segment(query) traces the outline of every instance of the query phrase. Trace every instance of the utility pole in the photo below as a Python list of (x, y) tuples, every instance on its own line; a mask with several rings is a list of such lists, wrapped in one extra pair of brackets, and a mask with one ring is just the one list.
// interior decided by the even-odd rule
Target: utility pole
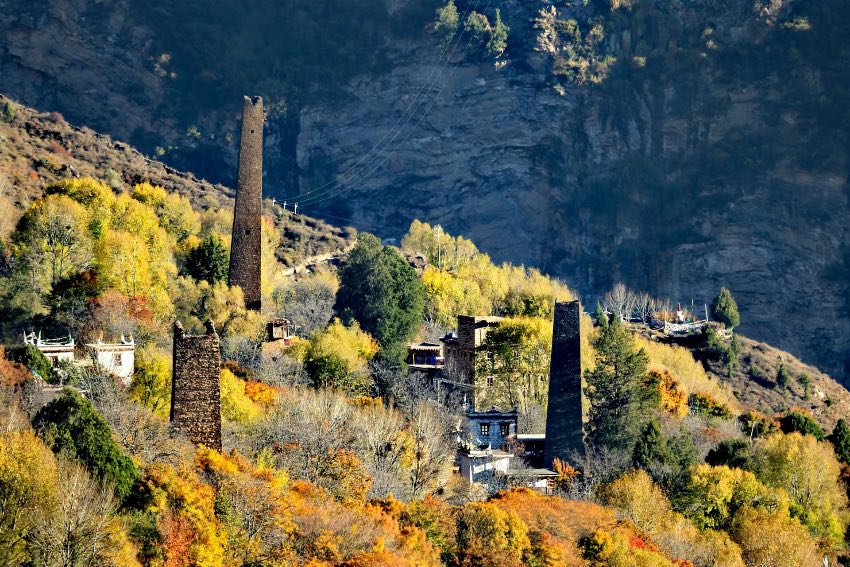
[(283, 204), (283, 208), (285, 212), (287, 210), (287, 206), (288, 204), (286, 200), (285, 200)]
[(294, 214), (296, 214), (297, 216), (298, 203), (295, 203), (294, 206)]
[(442, 228), (439, 224), (436, 227), (437, 232), (438, 248), (438, 269), (441, 269), (441, 236)]

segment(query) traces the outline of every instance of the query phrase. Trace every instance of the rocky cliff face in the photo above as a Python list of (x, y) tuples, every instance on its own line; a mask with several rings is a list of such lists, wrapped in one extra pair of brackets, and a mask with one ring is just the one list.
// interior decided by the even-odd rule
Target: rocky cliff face
[[(463, 35), (442, 59), (433, 39), (419, 33), (383, 46), (384, 65), (341, 83), (343, 96), (331, 98), (293, 97), (284, 115), (271, 119), (267, 131), (266, 188), (280, 197), (300, 200), (300, 210), (393, 238), (402, 235), (413, 217), (440, 224), (475, 241), (495, 258), (534, 265), (562, 277), (591, 302), (617, 281), (678, 301), (704, 303), (723, 285), (730, 287), (742, 308), (745, 333), (788, 350), (836, 374), (842, 374), (850, 347), (848, 260), (847, 130), (845, 52), (839, 32), (850, 19), (838, 0), (801, 0), (772, 13), (753, 11), (753, 2), (634, 2), (631, 10), (558, 5), (561, 19), (576, 18), (585, 29), (594, 18), (602, 18), (606, 35), (597, 50), (617, 59), (601, 84), (580, 84), (554, 75), (555, 56), (536, 50), (539, 32), (533, 23), (543, 0), (498, 0), (486, 5), (457, 2), (461, 12), (477, 8), (493, 19), (496, 5), (511, 29), (507, 51), (497, 60), (485, 55)], [(175, 146), (163, 159), (216, 180), (229, 181), (235, 168), (232, 140), (238, 117), (238, 99), (228, 111), (200, 101), (196, 116), (186, 117), (184, 100), (196, 93), (174, 82), (149, 23), (139, 21), (125, 2), (104, 3), (94, 26), (84, 2), (45, 0), (40, 8), (12, 13), (0, 0), (0, 89), (26, 102), (53, 109), (146, 148)], [(184, 103), (181, 115), (173, 104), (178, 89)], [(197, 125), (202, 135), (186, 135), (188, 125)]]

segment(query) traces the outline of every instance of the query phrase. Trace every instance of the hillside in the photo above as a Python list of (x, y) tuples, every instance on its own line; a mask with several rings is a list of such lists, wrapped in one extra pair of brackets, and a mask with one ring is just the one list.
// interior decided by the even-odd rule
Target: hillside
[[(75, 177), (93, 177), (103, 181), (116, 190), (126, 190), (143, 180), (189, 198), (193, 208), (200, 211), (213, 210), (229, 211), (233, 206), (233, 189), (219, 184), (214, 184), (146, 157), (133, 147), (87, 128), (72, 125), (59, 113), (38, 112), (0, 95), (0, 110), (4, 116), (0, 121), (0, 238), (7, 238), (14, 228), (18, 218), (34, 199), (41, 197), (46, 186), (58, 180)], [(314, 218), (287, 212), (269, 202), (267, 209), (281, 235), (282, 244), (276, 255), (287, 266), (298, 266), (312, 257), (333, 254), (350, 246), (356, 233), (355, 229), (341, 229)]]
[[(70, 125), (60, 114), (42, 112), (20, 105), (0, 95), (0, 109), (12, 104), (14, 118), (0, 121), (0, 205), (2, 238), (10, 234), (17, 219), (31, 201), (41, 196), (46, 185), (60, 179), (79, 176), (93, 176), (121, 189), (145, 180), (188, 197), (197, 210), (232, 208), (232, 189), (205, 181), (144, 156), (134, 148), (88, 129)], [(728, 383), (742, 407), (755, 409), (769, 415), (778, 414), (793, 408), (807, 409), (826, 428), (831, 429), (838, 419), (850, 413), (850, 393), (830, 376), (790, 354), (765, 343), (742, 337), (740, 362), (730, 378), (723, 366), (709, 361), (705, 363), (708, 373), (722, 383)], [(337, 255), (351, 246), (356, 230), (340, 229), (317, 219), (284, 211), (268, 202), (268, 210), (282, 235), (282, 244), (276, 255), (285, 265), (300, 270), (313, 262)], [(789, 390), (784, 392), (774, 384), (779, 360), (784, 362), (792, 378)], [(803, 389), (796, 379), (804, 372), (811, 378), (810, 398), (805, 399)], [(420, 273), (427, 264), (417, 266)]]
[[(744, 306), (743, 333), (778, 346), (842, 379), (850, 347), (847, 234), (847, 51), (844, 36), (850, 12), (841, 0), (694, 2), (655, 0), (571, 2), (535, 0), (456, 3), (462, 17), (477, 8), (493, 21), (497, 7), (509, 29), (506, 51), (494, 59), (466, 34), (457, 35), (455, 47), (441, 57), (436, 36), (428, 32), (441, 1), (415, 2), (371, 0), (357, 2), (297, 1), (290, 6), (263, 0), (247, 11), (221, 2), (109, 2), (94, 10), (79, 2), (9, 0), (0, 14), (0, 89), (29, 104), (55, 110), (136, 146), (176, 167), (228, 184), (235, 173), (238, 96), (247, 91), (263, 95), (276, 110), (269, 118), (266, 179), (270, 197), (302, 199), (307, 214), (346, 218), (385, 237), (399, 237), (417, 217), (469, 236), (496, 259), (531, 264), (572, 282), (584, 299), (593, 300), (619, 281), (659, 296), (693, 295), (699, 302), (726, 284)], [(583, 38), (597, 21), (603, 34), (595, 44), (556, 33), (549, 42), (535, 21), (547, 7), (557, 8), (559, 21), (575, 20)], [(574, 71), (587, 61), (594, 72), (585, 78)]]

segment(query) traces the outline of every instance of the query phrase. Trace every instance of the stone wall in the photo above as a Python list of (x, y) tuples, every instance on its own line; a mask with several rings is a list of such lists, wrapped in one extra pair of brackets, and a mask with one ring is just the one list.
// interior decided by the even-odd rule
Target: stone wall
[(262, 186), (263, 128), (264, 120), (262, 99), (244, 97), (243, 117), (236, 198), (235, 202), (229, 277), (229, 283), (240, 287), (244, 294), (245, 304), (248, 309), (261, 310), (261, 257), (262, 235), (261, 231), (262, 213)]
[(580, 454), (584, 452), (582, 411), (581, 340), (581, 306), (579, 301), (556, 303), (553, 327), (553, 338), (551, 359), (544, 455), (544, 466), (551, 467), (555, 458), (567, 461), (572, 453)]
[(193, 336), (185, 334), (181, 324), (177, 322), (174, 329), (172, 391), (171, 400), (170, 421), (175, 430), (182, 432), (191, 441), (220, 451), (222, 447), (221, 434), (220, 371), (221, 364), (220, 351), (220, 340), (211, 322), (207, 322), (207, 334)]

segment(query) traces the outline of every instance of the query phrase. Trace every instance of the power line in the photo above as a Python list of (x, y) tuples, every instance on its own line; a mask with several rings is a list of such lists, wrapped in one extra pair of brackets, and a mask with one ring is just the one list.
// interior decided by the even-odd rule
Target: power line
[[(401, 141), (398, 145), (399, 146), (407, 140), (423, 121), (450, 81), (460, 63), (460, 61), (452, 67), (448, 77), (439, 90), (437, 94), (422, 114), (414, 126)], [(332, 189), (319, 194), (305, 200), (306, 203), (314, 205), (318, 203), (335, 197), (352, 188), (351, 186), (345, 187), (344, 184), (338, 190)], [(365, 180), (388, 160), (390, 156), (389, 155), (371, 169), (357, 181), (358, 183)], [(465, 47), (468, 48), (475, 36), (471, 35)], [(391, 141), (392, 142), (400, 135), (401, 131), (398, 132)], [(489, 7), (492, 0), (488, 0), (485, 10)], [(347, 182), (351, 183), (351, 179)]]
[[(349, 181), (357, 175), (352, 175), (347, 181), (342, 179), (359, 166), (368, 156), (374, 152), (399, 125), (405, 118), (414, 106), (419, 106), (417, 102), (422, 94), (435, 86), (437, 79), (431, 80), (437, 70), (445, 64), (454, 52), (465, 30), (462, 30), (457, 38), (453, 38), (440, 54), (436, 63), (431, 70), (423, 85), (393, 126), (385, 132), (381, 139), (365, 154), (360, 157), (356, 162), (345, 171), (323, 185), (311, 189), (305, 193), (301, 193), (293, 198), (302, 199), (309, 195), (332, 185), (338, 185)], [(463, 21), (470, 10), (469, 4), (458, 21)], [(407, 118), (406, 123), (400, 128), (402, 129), (408, 124), (413, 115), (412, 112)], [(475, 8), (477, 8), (481, 0), (476, 0)], [(380, 154), (383, 150), (379, 150), (376, 156)], [(372, 161), (374, 157), (367, 160)]]

